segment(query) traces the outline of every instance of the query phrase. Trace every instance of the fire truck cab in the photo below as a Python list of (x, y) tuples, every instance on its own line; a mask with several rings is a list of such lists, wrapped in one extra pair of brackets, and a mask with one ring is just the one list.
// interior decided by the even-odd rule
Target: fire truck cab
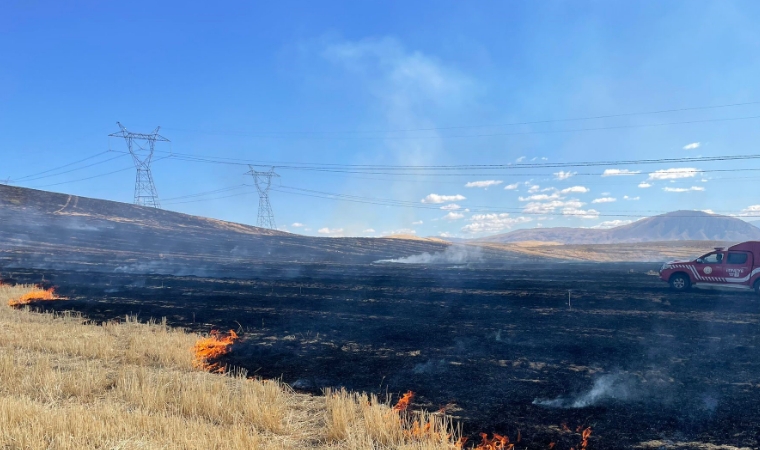
[(741, 289), (753, 289), (760, 294), (760, 241), (748, 241), (726, 248), (715, 248), (713, 252), (708, 253), (694, 260), (671, 261), (664, 264), (659, 271), (661, 280), (668, 282), (673, 290), (680, 291), (686, 291), (693, 286), (704, 287), (723, 287)]

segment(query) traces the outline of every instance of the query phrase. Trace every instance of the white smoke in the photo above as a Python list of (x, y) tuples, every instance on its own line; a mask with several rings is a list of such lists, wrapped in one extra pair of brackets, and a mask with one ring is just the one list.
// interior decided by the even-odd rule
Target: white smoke
[(618, 374), (606, 374), (596, 379), (591, 389), (574, 397), (558, 397), (554, 399), (535, 399), (532, 404), (536, 405), (554, 408), (583, 408), (595, 405), (600, 402), (611, 399), (618, 400), (625, 400), (630, 399), (633, 395), (633, 390), (629, 381)]
[(424, 264), (461, 264), (471, 262), (478, 262), (482, 260), (482, 249), (478, 247), (455, 245), (446, 248), (444, 252), (428, 253), (424, 253), (396, 259), (389, 259), (374, 261), (378, 263)]

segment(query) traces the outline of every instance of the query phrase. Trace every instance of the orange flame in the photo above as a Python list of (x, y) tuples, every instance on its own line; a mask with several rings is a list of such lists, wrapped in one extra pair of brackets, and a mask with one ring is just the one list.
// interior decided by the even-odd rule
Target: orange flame
[(503, 436), (496, 433), (493, 434), (493, 438), (489, 439), (487, 433), (480, 433), (481, 438), (482, 442), (474, 449), (477, 450), (514, 450), (514, 444), (509, 443), (509, 439), (507, 436)]
[(17, 298), (11, 299), (8, 302), (8, 306), (15, 307), (26, 305), (36, 301), (45, 301), (60, 300), (64, 298), (56, 296), (53, 287), (46, 290), (37, 287)]
[(227, 333), (221, 333), (216, 330), (212, 330), (209, 337), (199, 339), (195, 344), (193, 350), (195, 358), (193, 362), (193, 367), (216, 373), (223, 373), (226, 369), (216, 360), (223, 355), (229, 353), (231, 345), (238, 339), (238, 335), (232, 330)]
[(587, 449), (588, 444), (588, 440), (592, 432), (592, 430), (589, 426), (582, 431), (582, 441), (580, 445), (580, 448), (584, 450)]
[(405, 393), (393, 408), (393, 410), (398, 411), (405, 411), (408, 407), (411, 401), (414, 397), (414, 391), (409, 391)]
[(421, 438), (431, 433), (431, 426), (432, 426), (431, 422), (427, 422), (423, 426), (419, 420), (416, 420), (412, 423), (411, 428), (408, 432), (408, 435), (414, 438)]

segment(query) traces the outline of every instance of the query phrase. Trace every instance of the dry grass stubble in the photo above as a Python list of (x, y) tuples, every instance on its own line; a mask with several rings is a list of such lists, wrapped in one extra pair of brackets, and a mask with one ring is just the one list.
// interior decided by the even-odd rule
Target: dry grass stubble
[(165, 322), (140, 323), (134, 318), (98, 325), (71, 314), (54, 315), (7, 307), (8, 301), (29, 291), (32, 286), (0, 286), (0, 448), (19, 449), (39, 448), (52, 449), (293, 449), (297, 448), (372, 449), (427, 449), (454, 448), (451, 423), (444, 417), (425, 414), (400, 414), (375, 398), (343, 391), (329, 392), (323, 397), (296, 394), (287, 386), (276, 381), (248, 379), (245, 372), (235, 371), (226, 375), (210, 374), (193, 369), (192, 347), (199, 336), (166, 326)]

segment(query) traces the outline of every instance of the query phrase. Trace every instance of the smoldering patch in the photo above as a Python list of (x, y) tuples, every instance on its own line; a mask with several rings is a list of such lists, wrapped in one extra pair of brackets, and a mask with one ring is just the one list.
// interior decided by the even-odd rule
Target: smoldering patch
[(566, 397), (561, 396), (553, 399), (535, 399), (532, 403), (541, 407), (570, 409), (592, 407), (610, 401), (630, 401), (637, 397), (640, 390), (636, 381), (633, 377), (620, 374), (606, 374), (595, 379), (591, 388), (586, 391), (574, 396)]
[(481, 262), (483, 259), (483, 250), (479, 247), (475, 247), (454, 245), (446, 248), (443, 252), (429, 253), (424, 253), (401, 258), (391, 259), (387, 259), (375, 261), (375, 263), (421, 264), (462, 264), (474, 262)]

